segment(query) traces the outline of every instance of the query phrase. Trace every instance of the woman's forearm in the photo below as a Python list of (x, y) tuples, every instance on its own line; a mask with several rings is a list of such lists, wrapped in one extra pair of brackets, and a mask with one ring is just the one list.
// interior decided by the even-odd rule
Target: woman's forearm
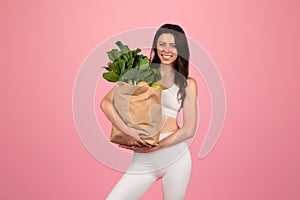
[(161, 147), (164, 147), (174, 145), (193, 137), (196, 131), (197, 117), (197, 108), (195, 104), (193, 105), (189, 104), (191, 105), (189, 106), (194, 108), (189, 110), (189, 112), (184, 112), (184, 119), (187, 119), (188, 117), (188, 120), (183, 120), (185, 121), (183, 126), (176, 131), (174, 133), (162, 140), (160, 142)]
[(101, 102), (100, 106), (102, 110), (106, 116), (113, 125), (120, 130), (125, 133), (127, 133), (128, 126), (127, 128), (127, 126), (120, 117), (114, 107), (112, 103), (112, 100), (113, 88), (103, 99)]
[(161, 140), (159, 144), (161, 147), (162, 148), (173, 145), (177, 144), (186, 140), (194, 136), (195, 131), (191, 130), (183, 129), (178, 129), (178, 130), (169, 136), (162, 140)]
[(186, 97), (184, 101), (183, 108), (183, 126), (175, 132), (160, 142), (160, 146), (164, 147), (176, 144), (186, 140), (194, 136), (196, 130), (197, 124), (197, 89), (195, 81), (192, 82), (192, 84), (190, 80), (189, 84), (186, 89)]

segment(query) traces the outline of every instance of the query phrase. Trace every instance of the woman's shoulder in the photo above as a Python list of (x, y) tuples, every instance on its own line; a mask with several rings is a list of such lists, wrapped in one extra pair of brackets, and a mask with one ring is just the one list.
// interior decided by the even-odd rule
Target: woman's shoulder
[(187, 80), (187, 84), (191, 86), (196, 86), (197, 84), (196, 80), (192, 77), (188, 77)]
[(192, 88), (193, 91), (196, 96), (197, 96), (197, 83), (195, 79), (191, 77), (188, 77), (187, 80), (187, 85), (191, 88)]

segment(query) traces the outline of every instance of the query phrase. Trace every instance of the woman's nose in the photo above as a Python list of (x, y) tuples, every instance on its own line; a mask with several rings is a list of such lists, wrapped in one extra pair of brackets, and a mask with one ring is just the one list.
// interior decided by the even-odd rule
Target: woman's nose
[(166, 48), (162, 50), (164, 51), (162, 52), (169, 53), (169, 49), (167, 48)]
[(162, 49), (166, 52), (169, 52), (170, 51), (170, 47), (171, 46), (167, 45)]

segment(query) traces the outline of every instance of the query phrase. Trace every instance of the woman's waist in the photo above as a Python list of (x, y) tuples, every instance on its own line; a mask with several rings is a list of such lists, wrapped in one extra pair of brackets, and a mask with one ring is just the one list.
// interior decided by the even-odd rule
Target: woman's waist
[[(189, 150), (188, 145), (186, 141), (181, 142), (174, 145), (168, 146), (153, 152), (147, 153), (142, 153), (134, 152), (134, 156), (133, 157), (134, 161), (147, 165), (162, 166), (158, 168), (161, 168), (163, 166), (169, 165), (178, 159), (182, 156), (186, 154), (189, 154)], [(170, 132), (168, 133), (164, 133), (160, 134), (160, 139), (163, 139), (165, 135), (166, 137), (174, 132)]]
[(162, 134), (170, 132), (174, 132), (178, 130), (179, 128), (177, 121), (177, 119), (169, 117), (166, 117), (165, 116), (163, 125), (160, 131), (161, 135)]

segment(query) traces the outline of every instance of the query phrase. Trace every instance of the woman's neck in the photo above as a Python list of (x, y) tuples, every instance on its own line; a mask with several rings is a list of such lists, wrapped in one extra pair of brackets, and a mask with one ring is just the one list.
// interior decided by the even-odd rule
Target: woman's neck
[(173, 67), (174, 66), (161, 64), (160, 65), (159, 69), (162, 74), (169, 75), (174, 75), (175, 74), (174, 70), (175, 71)]
[(161, 74), (162, 77), (161, 82), (164, 86), (168, 87), (174, 83), (175, 71), (173, 67), (169, 65), (165, 65), (161, 64), (159, 68), (159, 70)]

